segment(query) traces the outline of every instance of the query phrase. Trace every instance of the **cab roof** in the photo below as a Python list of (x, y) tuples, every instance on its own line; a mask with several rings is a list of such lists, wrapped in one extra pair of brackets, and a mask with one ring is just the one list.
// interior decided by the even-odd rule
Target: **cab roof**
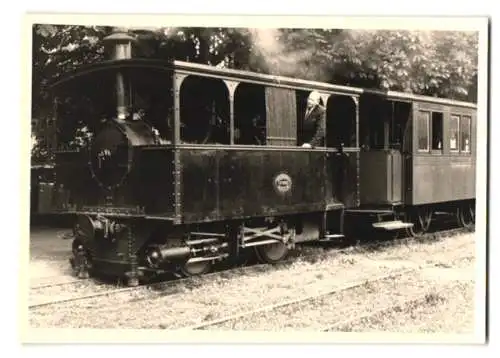
[(116, 71), (120, 69), (140, 69), (156, 71), (174, 72), (189, 75), (197, 75), (238, 82), (247, 82), (269, 86), (287, 87), (293, 89), (314, 90), (326, 93), (331, 93), (355, 96), (360, 96), (364, 94), (381, 96), (393, 101), (414, 102), (422, 102), (476, 109), (477, 105), (475, 103), (414, 94), (394, 91), (386, 91), (338, 85), (322, 82), (299, 79), (283, 76), (278, 76), (242, 70), (219, 68), (208, 65), (175, 60), (164, 60), (137, 58), (130, 59), (102, 61), (98, 63), (82, 66), (59, 77), (49, 85), (49, 90), (56, 90), (65, 84), (94, 75), (109, 71)]

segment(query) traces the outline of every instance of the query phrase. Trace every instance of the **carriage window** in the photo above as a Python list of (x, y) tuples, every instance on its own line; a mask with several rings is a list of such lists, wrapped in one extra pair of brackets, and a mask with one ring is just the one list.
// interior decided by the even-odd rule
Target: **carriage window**
[(429, 151), (429, 131), (430, 113), (421, 111), (419, 113), (417, 125), (418, 135), (418, 151)]
[(390, 135), (391, 139), (389, 144), (392, 149), (401, 149), (403, 145), (404, 137), (404, 132), (409, 115), (411, 107), (408, 103), (400, 102), (393, 102), (392, 116), (391, 120), (390, 129)]
[(459, 147), (459, 116), (455, 115), (451, 115), (450, 120), (450, 151), (458, 151)]
[(442, 150), (443, 136), (443, 113), (436, 112), (432, 112), (432, 150)]
[(240, 83), (237, 88), (234, 95), (234, 143), (242, 145), (266, 145), (266, 111), (265, 88), (257, 85), (245, 83)]
[(131, 75), (131, 81), (133, 90), (132, 95), (132, 105), (130, 117), (133, 121), (141, 120), (149, 125), (160, 143), (168, 143), (172, 140), (173, 124), (173, 116), (174, 112), (173, 105), (173, 97), (169, 94), (172, 83), (170, 76), (154, 71), (149, 72), (143, 71), (137, 71)]
[(181, 121), (180, 126), (181, 141), (184, 143), (195, 144), (230, 144), (229, 131), (229, 98), (227, 88), (223, 81), (193, 75), (188, 77), (182, 82), (180, 94), (180, 117)]
[(340, 145), (347, 147), (356, 147), (357, 143), (356, 111), (357, 105), (353, 98), (348, 95), (329, 95), (326, 105), (326, 146), (336, 148)]
[(470, 139), (471, 127), (471, 117), (469, 116), (463, 116), (461, 122), (460, 133), (461, 131), (461, 146), (460, 148), (462, 152), (470, 153), (471, 147)]

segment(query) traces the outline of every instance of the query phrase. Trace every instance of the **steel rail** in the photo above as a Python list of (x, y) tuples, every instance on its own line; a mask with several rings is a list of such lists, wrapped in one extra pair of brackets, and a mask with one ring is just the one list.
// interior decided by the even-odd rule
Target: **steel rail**
[[(350, 324), (354, 322), (358, 322), (393, 310), (397, 307), (404, 307), (408, 306), (412, 304), (417, 304), (425, 301), (429, 292), (424, 293), (416, 294), (411, 297), (396, 304), (390, 304), (369, 313), (359, 315), (345, 319), (323, 327), (319, 330), (322, 332), (329, 332)], [(441, 294), (449, 290), (450, 288), (449, 286), (432, 293), (435, 294)]]
[[(390, 273), (367, 278), (348, 283), (329, 289), (325, 291), (274, 304), (232, 315), (230, 315), (220, 318), (204, 322), (194, 325), (177, 329), (182, 331), (187, 330), (198, 330), (206, 328), (230, 321), (233, 321), (259, 313), (270, 311), (316, 299), (337, 294), (341, 292), (351, 290), (362, 286), (368, 283), (377, 282), (404, 275), (405, 274), (417, 271), (419, 269), (411, 268), (404, 268), (406, 269), (397, 270)], [(160, 324), (160, 328), (165, 329), (168, 327)]]
[[(74, 284), (78, 283), (82, 283), (91, 280), (89, 279), (67, 279), (66, 281), (54, 282), (50, 282), (37, 285), (30, 286), (30, 290), (38, 290), (52, 287), (56, 287), (61, 286)], [(53, 276), (56, 277), (61, 277), (59, 276)]]
[[(257, 271), (261, 268), (267, 267), (284, 266), (295, 262), (300, 259), (304, 259), (320, 257), (323, 252), (308, 255), (304, 255), (290, 258), (280, 262), (271, 264), (260, 264), (226, 269), (198, 276), (183, 278), (179, 278), (172, 280), (164, 280), (157, 282), (142, 285), (135, 287), (126, 287), (95, 293), (79, 296), (69, 297), (56, 300), (51, 300), (39, 303), (35, 303), (28, 306), (29, 309), (36, 309), (52, 305), (73, 302), (90, 299), (118, 294), (128, 292), (143, 290), (158, 287), (165, 284), (170, 283), (174, 286), (200, 279), (204, 280), (219, 276), (236, 271), (243, 271), (246, 269), (250, 272), (253, 270)], [(449, 230), (440, 231), (433, 233), (427, 233), (422, 236), (399, 238), (385, 242), (371, 242), (358, 244), (354, 249), (368, 250), (371, 248), (379, 248), (393, 245), (398, 242), (409, 240), (411, 241), (418, 240), (422, 240), (448, 234), (454, 235), (470, 231), (463, 228), (454, 228)], [(339, 249), (332, 249), (328, 250), (327, 255), (349, 253), (351, 247)]]

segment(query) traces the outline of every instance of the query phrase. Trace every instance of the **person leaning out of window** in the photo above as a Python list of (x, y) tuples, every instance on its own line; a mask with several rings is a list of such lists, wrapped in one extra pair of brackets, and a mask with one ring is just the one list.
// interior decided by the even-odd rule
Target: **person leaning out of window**
[(321, 102), (321, 96), (318, 92), (314, 91), (309, 96), (305, 115), (303, 125), (303, 141), (302, 148), (312, 148), (323, 145), (325, 136), (325, 131), (326, 111)]

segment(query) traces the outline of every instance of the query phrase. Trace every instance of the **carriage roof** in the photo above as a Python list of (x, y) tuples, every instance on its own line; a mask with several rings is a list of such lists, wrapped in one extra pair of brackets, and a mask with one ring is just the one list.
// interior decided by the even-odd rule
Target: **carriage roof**
[(421, 102), (458, 107), (477, 108), (475, 103), (414, 94), (395, 91), (387, 91), (331, 84), (325, 82), (313, 81), (282, 76), (278, 76), (253, 72), (251, 71), (221, 68), (209, 65), (180, 61), (171, 61), (134, 58), (132, 59), (103, 61), (98, 63), (82, 66), (70, 72), (55, 80), (49, 87), (53, 89), (79, 78), (83, 78), (104, 71), (125, 68), (149, 69), (163, 71), (174, 71), (188, 75), (199, 75), (231, 81), (241, 81), (271, 86), (286, 87), (294, 89), (314, 90), (326, 93), (340, 93), (345, 95), (360, 96), (364, 94), (381, 96), (393, 101), (416, 102)]

